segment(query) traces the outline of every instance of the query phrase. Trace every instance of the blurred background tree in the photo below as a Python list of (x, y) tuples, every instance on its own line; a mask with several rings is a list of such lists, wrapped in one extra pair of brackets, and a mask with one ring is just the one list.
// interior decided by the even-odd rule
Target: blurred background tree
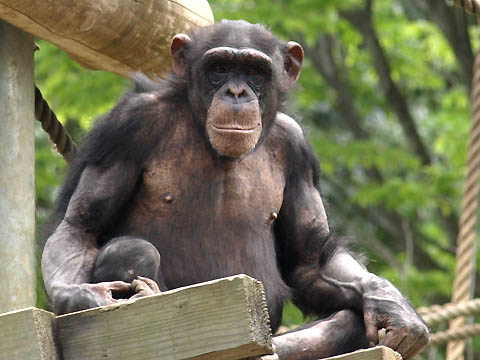
[[(354, 239), (357, 250), (364, 254), (370, 270), (389, 279), (406, 294), (416, 307), (449, 302), (455, 266), (455, 244), (465, 168), (467, 143), (470, 122), (469, 106), (474, 50), (478, 45), (478, 31), (474, 18), (445, 0), (294, 0), (209, 0), (217, 21), (223, 18), (240, 19), (264, 24), (281, 38), (300, 42), (304, 46), (306, 58), (299, 84), (290, 98), (290, 114), (302, 122), (321, 162), (322, 170), (321, 188), (332, 226), (340, 235)], [(51, 106), (78, 143), (96, 117), (110, 109), (123, 91), (129, 87), (129, 82), (110, 73), (86, 71), (75, 64), (60, 49), (39, 40), (41, 50), (36, 53), (36, 81)], [(46, 135), (36, 126), (37, 219), (40, 225), (47, 219), (66, 168), (62, 158), (53, 151)], [(283, 316), (286, 326), (303, 322), (300, 312), (289, 303)], [(48, 306), (39, 281), (39, 306)], [(423, 358), (441, 359), (443, 355), (432, 351)], [(476, 297), (480, 296), (480, 276), (477, 276)], [(39, 249), (44, 240), (39, 236)]]

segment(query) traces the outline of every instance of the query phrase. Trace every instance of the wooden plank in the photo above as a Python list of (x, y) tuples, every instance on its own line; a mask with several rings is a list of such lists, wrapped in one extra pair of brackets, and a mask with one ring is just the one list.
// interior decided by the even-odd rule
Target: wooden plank
[(56, 360), (60, 359), (56, 351), (54, 341), (53, 330), (55, 315), (52, 313), (31, 307), (26, 309), (18, 310), (0, 315), (0, 360), (22, 359), (35, 360)]
[(361, 350), (354, 352), (324, 359), (325, 360), (402, 360), (401, 355), (389, 348), (382, 346), (378, 346), (373, 348)]
[(152, 359), (172, 360), (181, 359), (234, 359), (265, 354), (272, 354), (272, 344), (263, 285), (258, 281), (245, 275), (231, 277), (177, 289), (158, 295), (143, 298), (133, 302), (93, 309), (57, 317), (56, 321), (59, 341), (62, 347), (64, 360), (114, 359), (118, 360), (129, 359), (143, 360)]
[(35, 201), (34, 148), (34, 83), (33, 38), (0, 19), (0, 219), (0, 263), (8, 265), (0, 266), (0, 313), (34, 306), (36, 302), (35, 243)]
[[(324, 360), (402, 360), (401, 355), (389, 348), (381, 346), (378, 346), (373, 348), (361, 350), (354, 352), (341, 355), (333, 357), (325, 358), (321, 358)], [(241, 360), (279, 360), (279, 356), (275, 354), (273, 355), (267, 355), (258, 357), (254, 357), (243, 359)]]
[(207, 0), (148, 0), (136, 1), (114, 0), (62, 0), (37, 2), (37, 0), (0, 0), (0, 18), (27, 32), (51, 42), (66, 51), (76, 61), (87, 68), (105, 70), (124, 76), (129, 76), (133, 71), (140, 70), (150, 74), (160, 74), (171, 68), (170, 43), (173, 34), (188, 32), (193, 28), (213, 24), (213, 15)]

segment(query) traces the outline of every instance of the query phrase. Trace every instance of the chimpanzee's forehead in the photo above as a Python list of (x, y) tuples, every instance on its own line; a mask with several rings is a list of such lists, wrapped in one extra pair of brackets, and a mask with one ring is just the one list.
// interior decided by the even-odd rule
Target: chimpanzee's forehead
[(244, 21), (224, 21), (210, 27), (203, 32), (199, 34), (199, 39), (203, 40), (204, 50), (221, 47), (240, 49), (255, 49), (264, 53), (269, 56), (273, 56), (274, 52), (283, 44), (277, 37), (260, 25), (248, 23)]
[(267, 66), (271, 66), (272, 61), (271, 57), (263, 52), (249, 47), (240, 49), (229, 47), (216, 47), (205, 52), (203, 59), (204, 62), (207, 62), (211, 59), (221, 59), (229, 61), (240, 60), (243, 62), (250, 62), (254, 60), (258, 63), (259, 61), (263, 63)]

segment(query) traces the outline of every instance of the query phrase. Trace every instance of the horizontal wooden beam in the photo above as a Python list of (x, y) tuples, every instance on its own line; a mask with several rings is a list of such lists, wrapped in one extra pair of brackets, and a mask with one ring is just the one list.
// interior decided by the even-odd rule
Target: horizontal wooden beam
[(20, 310), (6, 313), (0, 315), (0, 360), (22, 359), (35, 360), (59, 360), (60, 358), (55, 347), (53, 334), (54, 322), (55, 317), (53, 313), (34, 308), (28, 308)]
[[(389, 348), (382, 346), (378, 346), (373, 348), (361, 350), (337, 356), (326, 358), (321, 358), (324, 360), (402, 360), (401, 355)], [(247, 359), (242, 360), (280, 360), (277, 354), (273, 355), (267, 355), (259, 357), (254, 357)]]
[(324, 359), (325, 360), (402, 360), (401, 355), (389, 348), (382, 346), (378, 346), (373, 348), (362, 350), (342, 355), (337, 356)]
[(238, 359), (253, 356), (273, 353), (266, 303), (263, 286), (260, 282), (245, 275), (236, 276), (173, 290), (162, 294), (143, 298), (133, 302), (93, 309), (56, 317), (57, 333), (57, 340), (61, 345), (64, 360), (91, 360), (95, 359), (140, 360), (166, 359), (170, 360), (183, 359)]
[(136, 1), (114, 0), (60, 0), (39, 2), (35, 0), (0, 0), (0, 18), (22, 30), (51, 42), (64, 50), (76, 61), (86, 68), (104, 70), (128, 77), (132, 72), (140, 70), (148, 74), (160, 74), (170, 69), (170, 39), (177, 33), (188, 32), (194, 28), (213, 24), (213, 15), (207, 0), (142, 0)]

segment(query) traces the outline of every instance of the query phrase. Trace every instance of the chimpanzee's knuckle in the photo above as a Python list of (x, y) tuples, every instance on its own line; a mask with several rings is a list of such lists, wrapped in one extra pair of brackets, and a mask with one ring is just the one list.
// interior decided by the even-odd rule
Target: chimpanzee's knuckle
[(421, 325), (419, 329), (418, 342), (421, 346), (424, 346), (428, 344), (430, 340), (430, 332), (427, 326), (423, 324)]
[(420, 345), (425, 345), (429, 342), (430, 334), (428, 327), (422, 322), (420, 321), (414, 321), (416, 322), (411, 322), (406, 329), (408, 333), (409, 336), (415, 339), (416, 339), (416, 343)]

